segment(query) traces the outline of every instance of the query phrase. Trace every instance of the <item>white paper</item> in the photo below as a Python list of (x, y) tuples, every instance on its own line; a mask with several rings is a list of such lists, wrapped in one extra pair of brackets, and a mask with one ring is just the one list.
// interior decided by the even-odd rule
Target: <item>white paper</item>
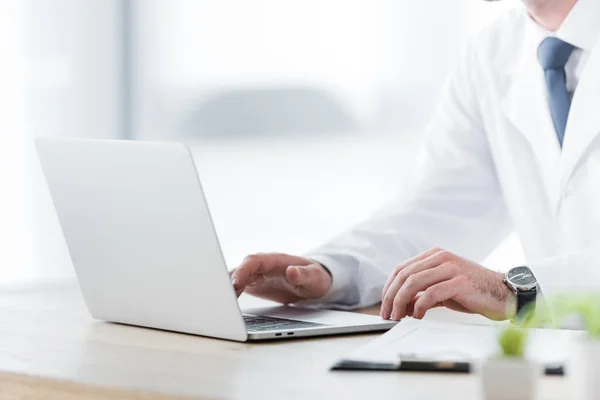
[[(485, 358), (494, 356), (500, 353), (497, 340), (501, 327), (495, 326), (461, 324), (457, 323), (428, 321), (420, 321), (412, 319), (405, 319), (389, 331), (373, 341), (349, 354), (344, 360), (399, 365), (402, 358), (442, 361), (479, 361)], [(562, 330), (537, 329), (530, 330), (526, 350), (526, 358), (543, 364), (560, 363), (567, 361), (572, 340), (584, 333), (580, 331)]]

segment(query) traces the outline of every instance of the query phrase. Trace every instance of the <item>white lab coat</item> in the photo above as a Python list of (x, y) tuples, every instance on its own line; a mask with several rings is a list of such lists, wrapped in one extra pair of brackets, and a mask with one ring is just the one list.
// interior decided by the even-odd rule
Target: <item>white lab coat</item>
[(435, 117), (427, 130), (422, 153), (413, 167), (414, 173), (410, 183), (396, 199), (373, 217), (308, 255), (328, 267), (333, 276), (333, 286), (325, 300), (331, 305), (346, 308), (370, 305), (380, 301), (383, 285), (395, 266), (429, 248), (437, 246), (480, 263), (512, 230), (519, 234), (528, 262), (546, 296), (559, 292), (600, 291), (600, 45), (595, 46), (581, 75), (573, 100), (562, 152), (557, 140), (549, 109), (543, 72), (533, 51), (525, 48), (526, 14), (516, 10), (478, 36), (469, 47), (456, 71), (452, 75)]

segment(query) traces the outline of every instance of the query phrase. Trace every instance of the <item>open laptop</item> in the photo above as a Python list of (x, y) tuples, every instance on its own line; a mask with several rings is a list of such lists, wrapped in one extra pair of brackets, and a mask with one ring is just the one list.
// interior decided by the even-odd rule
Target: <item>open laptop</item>
[(389, 330), (396, 323), (373, 316), (336, 311), (305, 309), (285, 306), (240, 310), (190, 150), (183, 144), (104, 140), (37, 138), (36, 146), (85, 301), (92, 317), (102, 320), (239, 341), (276, 339)]

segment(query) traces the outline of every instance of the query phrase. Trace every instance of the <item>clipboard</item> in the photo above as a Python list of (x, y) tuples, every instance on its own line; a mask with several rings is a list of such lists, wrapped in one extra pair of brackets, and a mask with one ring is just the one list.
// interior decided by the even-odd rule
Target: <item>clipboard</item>
[[(497, 343), (498, 325), (478, 325), (416, 320), (408, 318), (402, 321), (391, 330), (339, 360), (331, 367), (331, 371), (378, 371), (455, 373), (463, 374), (475, 371), (479, 363), (486, 358), (496, 356), (499, 351)], [(562, 376), (565, 372), (564, 364), (569, 354), (569, 342), (584, 333), (580, 331), (535, 329), (530, 331), (530, 341), (527, 348), (526, 357), (539, 363), (545, 375)]]

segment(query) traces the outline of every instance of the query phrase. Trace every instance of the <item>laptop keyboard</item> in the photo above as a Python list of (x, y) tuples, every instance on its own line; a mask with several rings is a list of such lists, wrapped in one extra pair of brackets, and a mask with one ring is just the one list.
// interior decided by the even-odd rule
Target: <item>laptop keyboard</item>
[(244, 315), (243, 317), (248, 331), (257, 332), (297, 329), (321, 326), (325, 326), (323, 324), (278, 318), (262, 316), (254, 316)]

